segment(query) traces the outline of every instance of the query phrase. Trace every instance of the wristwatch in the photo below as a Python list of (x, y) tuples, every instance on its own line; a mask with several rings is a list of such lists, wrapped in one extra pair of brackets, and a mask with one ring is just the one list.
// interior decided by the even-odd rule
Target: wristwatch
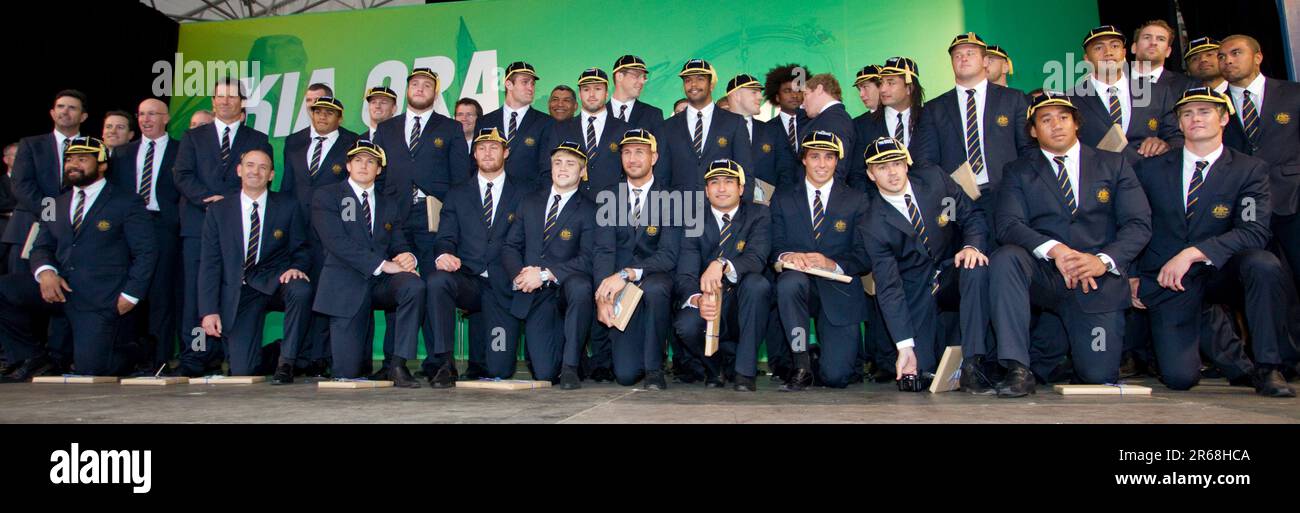
[(539, 275), (540, 278), (544, 285), (550, 282), (551, 278), (551, 274), (549, 270), (542, 270)]
[(721, 264), (722, 264), (723, 268), (722, 269), (724, 273), (726, 272), (729, 264), (728, 260), (722, 257), (719, 257), (714, 260)]
[(619, 278), (625, 281), (629, 281), (630, 279), (630, 275), (629, 273), (625, 268), (618, 273)]

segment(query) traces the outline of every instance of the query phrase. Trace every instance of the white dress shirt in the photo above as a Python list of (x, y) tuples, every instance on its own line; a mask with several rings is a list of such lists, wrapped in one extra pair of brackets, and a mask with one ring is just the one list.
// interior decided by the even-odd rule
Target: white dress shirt
[(502, 126), (501, 131), (504, 138), (509, 139), (513, 137), (514, 133), (508, 133), (510, 122), (511, 113), (517, 113), (516, 122), (516, 131), (523, 126), (524, 119), (529, 110), (529, 106), (525, 105), (517, 109), (512, 108), (507, 104), (502, 104), (503, 113)]
[[(241, 254), (241, 259), (246, 255), (249, 248), (250, 239), (251, 223), (250, 217), (254, 208), (252, 203), (256, 202), (259, 222), (259, 231), (258, 238), (260, 242), (265, 239), (262, 236), (266, 220), (266, 203), (267, 195), (265, 190), (256, 198), (249, 197), (246, 192), (241, 191), (240, 195), (241, 207), (241, 216), (243, 243), (243, 251)], [(260, 261), (260, 256), (262, 245), (259, 241), (258, 254), (254, 258), (255, 263)]]
[(317, 142), (317, 137), (323, 136), (327, 139), (321, 142), (321, 165), (323, 165), (326, 155), (328, 155), (332, 147), (339, 138), (339, 132), (337, 129), (328, 134), (319, 134), (314, 128), (310, 128), (307, 151), (305, 157), (305, 164), (309, 172), (312, 158)]
[[(94, 183), (83, 188), (74, 186), (71, 191), (72, 194), (68, 213), (70, 222), (75, 216), (75, 212), (77, 208), (77, 201), (78, 193), (84, 191), (85, 193), (85, 204), (83, 207), (83, 223), (90, 221), (84, 216), (88, 215), (95, 201), (104, 188), (107, 182), (102, 177)], [(57, 276), (59, 273), (58, 269), (51, 265), (44, 265), (37, 268), (34, 273), (37, 282), (40, 282), (39, 276), (46, 270), (52, 270)], [(127, 294), (123, 292), (120, 296), (133, 304), (137, 304), (139, 299)]]
[(151, 172), (152, 180), (149, 197), (147, 201), (147, 209), (157, 213), (160, 209), (157, 199), (157, 183), (162, 170), (162, 161), (169, 139), (168, 134), (164, 133), (158, 138), (152, 140), (142, 136), (136, 157), (136, 192), (138, 193), (140, 184), (143, 178), (145, 158), (148, 152), (149, 143), (154, 142), (154, 155)]
[[(633, 185), (630, 181), (625, 182), (628, 189), (628, 204), (629, 218), (632, 212), (634, 212), (637, 196), (633, 191), (638, 190), (642, 191), (640, 195), (642, 213), (642, 219), (648, 216), (647, 208), (650, 201), (650, 190), (654, 182), (653, 174), (650, 174), (646, 183), (638, 187)], [(641, 280), (643, 269), (639, 268), (631, 268), (630, 278), (629, 276), (630, 281), (638, 282)]]
[[(1066, 153), (1065, 167), (1077, 205), (1079, 201), (1079, 167), (1080, 143), (1076, 142)], [(1034, 249), (1033, 254), (1043, 260), (1051, 260), (1048, 254), (1059, 242), (1053, 238)], [(1113, 274), (1120, 275), (1119, 270), (1110, 257), (1102, 252), (1095, 255), (1104, 262)], [(1051, 167), (1054, 174), (1058, 171), (1054, 159), (1055, 155), (1044, 149), (1040, 149)]]
[[(988, 82), (986, 78), (973, 87), (968, 88), (959, 84), (956, 85), (956, 99), (958, 106), (958, 111), (962, 119), (963, 141), (963, 147), (965, 147), (965, 135), (968, 129), (966, 111), (967, 89), (975, 89), (976, 124), (979, 136), (980, 148), (980, 154), (984, 159), (986, 171), (987, 169), (988, 157), (986, 151), (986, 137), (984, 123), (984, 116), (988, 86)], [(989, 183), (989, 173), (982, 172), (975, 175), (976, 185), (983, 185)]]
[[(557, 221), (559, 216), (563, 211), (568, 202), (576, 192), (576, 188), (567, 192), (562, 193), (557, 191), (553, 186), (547, 198), (546, 208), (543, 213), (544, 218), (548, 214), (557, 194), (560, 196), (558, 209), (556, 209), (557, 215)], [(558, 285), (558, 278), (552, 273), (550, 273), (550, 280)], [(545, 219), (543, 219), (543, 225), (545, 225)], [(543, 269), (546, 271), (549, 273), (549, 269)]]
[[(619, 117), (620, 112), (623, 112), (623, 114), (627, 119), (619, 118), (626, 122), (629, 122), (637, 100), (635, 99), (631, 99), (626, 102), (622, 102), (616, 99), (611, 96), (610, 100), (610, 104), (612, 107), (612, 112), (615, 117)], [(625, 110), (622, 109), (626, 106)]]
[[(893, 137), (896, 128), (899, 122), (898, 116), (902, 113), (903, 131), (903, 138), (902, 142), (904, 146), (910, 147), (910, 143), (912, 135), (912, 131), (909, 127), (910, 123), (910, 106), (908, 109), (901, 111), (896, 110), (892, 107), (885, 106), (885, 118), (887, 133), (888, 137)], [(964, 114), (964, 105), (962, 111)]]
[[(373, 182), (368, 188), (364, 188), (350, 178), (347, 181), (358, 199), (363, 199), (362, 192), (366, 193), (364, 200), (367, 204), (371, 213), (369, 231), (374, 234), (375, 219), (376, 215), (376, 206), (375, 187)], [(372, 276), (378, 276), (382, 273), (383, 263), (382, 261), (379, 266), (372, 272)], [(360, 207), (358, 207), (357, 215), (360, 215)], [(418, 259), (416, 264), (418, 267)]]
[(694, 141), (694, 133), (697, 117), (699, 113), (703, 114), (702, 148), (708, 145), (703, 143), (707, 141), (709, 136), (712, 118), (716, 106), (712, 102), (702, 109), (696, 109), (688, 104), (685, 111), (687, 115), (686, 124), (688, 140)]
[(780, 118), (783, 131), (787, 138), (789, 137), (789, 130), (791, 119), (794, 119), (796, 138), (798, 133), (799, 125), (798, 119), (794, 115), (786, 113), (783, 111), (777, 111)]
[[(214, 117), (213, 123), (216, 129), (216, 133), (218, 149), (220, 148), (222, 138), (226, 129), (229, 128), (229, 138), (228, 142), (233, 153), (237, 132), (242, 122), (238, 121), (228, 124), (219, 119)], [(238, 158), (238, 156), (231, 154), (232, 158)]]
[(580, 119), (581, 125), (580, 130), (582, 139), (581, 143), (585, 149), (586, 143), (586, 132), (589, 121), (594, 117), (595, 131), (595, 136), (596, 144), (598, 144), (603, 132), (605, 126), (608, 113), (603, 108), (594, 114), (582, 111), (580, 115)]
[[(1221, 143), (1217, 148), (1204, 157), (1198, 156), (1193, 153), (1185, 147), (1183, 148), (1182, 185), (1182, 190), (1185, 213), (1187, 209), (1187, 192), (1190, 186), (1191, 180), (1195, 170), (1195, 163), (1198, 161), (1205, 161), (1208, 163), (1202, 171), (1202, 185), (1208, 178), (1208, 173), (1216, 161), (1221, 157), (1224, 148)], [(1213, 262), (1207, 259), (1204, 263), (1207, 265), (1214, 265)]]
[(1104, 111), (1108, 117), (1110, 110), (1109, 106), (1110, 98), (1109, 87), (1116, 87), (1120, 105), (1122, 122), (1121, 129), (1127, 133), (1130, 122), (1132, 109), (1129, 88), (1129, 82), (1126, 78), (1122, 76), (1112, 85), (1105, 84), (1098, 80), (1094, 75), (1089, 78), (1096, 94), (1097, 100), (1101, 102)]
[(1251, 100), (1262, 121), (1262, 109), (1265, 91), (1264, 92), (1265, 78), (1261, 73), (1246, 87), (1240, 88), (1235, 86), (1229, 85), (1228, 90), (1230, 94), (1243, 129), (1245, 128), (1244, 114), (1244, 98), (1243, 91), (1249, 91), (1251, 96)]
[(69, 146), (72, 143), (68, 140), (81, 136), (78, 134), (70, 137), (64, 135), (56, 129), (53, 132), (56, 144), (54, 149), (58, 154), (56, 159), (57, 165), (55, 170), (60, 181), (62, 181), (64, 172), (64, 156), (62, 153), (65, 148), (65, 140)]

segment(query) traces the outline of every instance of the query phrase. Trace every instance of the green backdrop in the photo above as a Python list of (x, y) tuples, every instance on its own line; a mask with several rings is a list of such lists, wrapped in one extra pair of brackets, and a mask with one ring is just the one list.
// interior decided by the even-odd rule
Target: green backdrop
[[(417, 66), (430, 66), (442, 76), (444, 92), (435, 108), (442, 113), (461, 96), (475, 97), (489, 111), (499, 105), (504, 91), (496, 77), (500, 68), (517, 59), (535, 64), (539, 76), (535, 106), (545, 112), (548, 93), (557, 84), (574, 85), (581, 70), (596, 65), (608, 71), (616, 57), (631, 52), (645, 59), (651, 71), (642, 99), (667, 111), (682, 92), (676, 73), (687, 58), (707, 58), (719, 72), (718, 95), (728, 78), (744, 71), (760, 78), (774, 65), (798, 62), (814, 73), (834, 73), (844, 87), (846, 108), (855, 115), (864, 110), (851, 85), (856, 70), (898, 54), (915, 59), (930, 98), (952, 88), (952, 75), (946, 48), (954, 35), (971, 30), (1009, 51), (1017, 68), (1010, 85), (1028, 91), (1043, 83), (1043, 62), (1079, 52), (1081, 37), (1099, 22), (1095, 0), (1040, 1), (1034, 0), (828, 0), (813, 4), (776, 0), (726, 0), (711, 2), (631, 0), (614, 3), (603, 0), (480, 0), (464, 2), (189, 24), (181, 25), (179, 43), (183, 62), (259, 61), (261, 87), (252, 90), (248, 124), (269, 134), (278, 155), (285, 136), (308, 125), (300, 102), (310, 82), (329, 82), (345, 105), (344, 126), (358, 132), (366, 130), (362, 96), (366, 86), (387, 84), (403, 96), (405, 73)], [(188, 95), (180, 89), (172, 98), (172, 135), (182, 135), (194, 110), (211, 108), (205, 90)], [(268, 339), (279, 338), (279, 315), (268, 321)], [(183, 74), (172, 86), (181, 87), (192, 75)]]

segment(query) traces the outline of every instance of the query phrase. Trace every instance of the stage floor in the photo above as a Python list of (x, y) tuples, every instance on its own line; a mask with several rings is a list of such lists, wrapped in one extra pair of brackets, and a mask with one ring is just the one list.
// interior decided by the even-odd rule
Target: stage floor
[[(777, 384), (760, 375), (757, 393), (741, 393), (726, 389), (705, 389), (702, 384), (670, 384), (666, 391), (589, 383), (574, 391), (551, 389), (508, 391), (428, 388), (423, 379), (421, 389), (318, 390), (314, 380), (298, 379), (293, 385), (180, 385), (161, 387), (130, 387), (118, 385), (62, 385), (0, 384), (0, 422), (7, 423), (1213, 423), (1300, 423), (1300, 399), (1269, 399), (1254, 395), (1253, 389), (1228, 386), (1225, 380), (1210, 380), (1189, 392), (1169, 391), (1153, 379), (1130, 381), (1152, 387), (1153, 396), (1063, 397), (1040, 385), (1036, 395), (1018, 399), (973, 396), (959, 392), (938, 394), (898, 392), (892, 384), (863, 384), (840, 390), (817, 388), (799, 393), (779, 393)], [(518, 378), (528, 377), (522, 366)]]

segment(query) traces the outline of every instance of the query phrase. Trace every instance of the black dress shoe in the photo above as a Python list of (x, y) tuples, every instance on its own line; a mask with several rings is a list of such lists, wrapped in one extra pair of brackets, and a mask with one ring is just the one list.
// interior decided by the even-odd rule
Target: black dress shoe
[(49, 358), (39, 357), (24, 361), (18, 368), (9, 374), (0, 378), (0, 383), (22, 383), (30, 381), (33, 377), (51, 375), (57, 371), (57, 367)]
[(1254, 386), (1257, 394), (1268, 397), (1287, 398), (1296, 397), (1295, 391), (1289, 386), (1281, 371), (1271, 366), (1259, 365), (1256, 369), (1254, 376)]
[(280, 385), (293, 383), (293, 379), (294, 369), (292, 364), (286, 363), (280, 363), (277, 367), (271, 381), (271, 385)]
[(0, 367), (0, 376), (6, 376), (12, 373), (22, 366), (22, 362), (11, 362), (5, 361)]
[(756, 387), (755, 378), (741, 375), (737, 375), (735, 379), (733, 389), (739, 392), (756, 392)]
[(1029, 368), (1018, 362), (1012, 362), (1003, 381), (997, 384), (996, 389), (997, 396), (1007, 398), (1023, 397), (1027, 395), (1035, 393), (1036, 382), (1035, 378)]
[(390, 373), (390, 367), (388, 364), (384, 364), (379, 370), (371, 374), (367, 379), (374, 381), (378, 381), (387, 380)]
[(562, 371), (560, 377), (560, 389), (565, 390), (575, 390), (581, 388), (580, 378), (579, 377), (576, 368), (571, 366), (565, 366)]
[(395, 387), (406, 388), (420, 388), (420, 384), (411, 374), (408, 368), (404, 365), (392, 365), (389, 370), (389, 374), (387, 379), (392, 381)]
[(644, 385), (647, 390), (665, 390), (667, 387), (663, 371), (655, 370), (647, 372), (644, 379)]
[(1119, 378), (1124, 379), (1137, 377), (1144, 374), (1145, 366), (1137, 360), (1133, 352), (1123, 352), (1121, 364), (1119, 370)]
[(452, 388), (456, 386), (457, 374), (454, 366), (450, 364), (445, 364), (437, 370), (435, 374), (427, 379), (432, 388)]
[(807, 369), (799, 368), (794, 371), (789, 379), (785, 383), (780, 386), (779, 390), (785, 392), (793, 392), (802, 391), (812, 386), (813, 379), (812, 373)]
[(609, 384), (615, 382), (615, 377), (613, 374), (611, 369), (602, 367), (594, 369), (591, 374), (591, 379), (595, 382), (601, 384)]
[(894, 381), (896, 374), (894, 371), (886, 369), (882, 367), (878, 367), (873, 372), (870, 379), (875, 383), (888, 383)]
[(960, 371), (959, 387), (965, 392), (976, 395), (996, 395), (997, 392), (992, 381), (988, 378), (984, 372), (984, 364), (983, 355), (977, 355), (964, 359)]
[(725, 387), (725, 383), (724, 379), (720, 376), (708, 376), (705, 380), (705, 388), (721, 388)]

